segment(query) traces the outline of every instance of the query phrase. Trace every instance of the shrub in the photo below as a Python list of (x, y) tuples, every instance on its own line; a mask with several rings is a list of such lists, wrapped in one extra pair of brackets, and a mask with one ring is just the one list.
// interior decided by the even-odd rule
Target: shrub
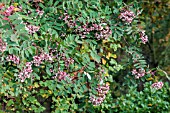
[[(141, 9), (137, 2), (127, 5), (120, 1), (116, 0), (113, 2), (95, 0), (75, 1), (60, 0), (56, 1), (50, 0), (25, 0), (21, 1), (17, 0), (15, 2), (7, 1), (0, 4), (1, 12), (1, 20), (0, 53), (1, 57), (0, 62), (0, 74), (1, 80), (0, 85), (1, 109), (7, 112), (54, 112), (126, 112), (130, 112), (133, 110), (137, 110), (137, 112), (159, 110), (169, 111), (169, 107), (168, 96), (169, 90), (167, 89), (168, 85), (165, 88), (162, 82), (155, 77), (159, 76), (154, 73), (164, 72), (156, 69), (149, 69), (144, 57), (141, 53), (140, 45), (148, 43), (147, 33), (139, 27)], [(125, 79), (123, 79), (125, 86), (121, 86), (120, 94), (127, 93), (119, 98), (115, 97), (115, 85), (117, 88), (117, 83), (116, 79), (123, 70), (128, 75), (124, 74)], [(146, 87), (137, 89), (138, 84), (146, 85)], [(143, 99), (147, 94), (152, 94), (144, 100)], [(131, 106), (125, 106), (125, 104), (129, 105)], [(130, 91), (129, 93), (126, 88)]]

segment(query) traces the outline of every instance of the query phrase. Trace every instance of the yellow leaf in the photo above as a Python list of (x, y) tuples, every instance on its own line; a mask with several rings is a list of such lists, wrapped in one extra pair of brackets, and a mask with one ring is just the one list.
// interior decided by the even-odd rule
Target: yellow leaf
[(14, 8), (15, 13), (16, 12), (21, 10), (18, 8)]
[(113, 58), (117, 58), (117, 55), (115, 54), (111, 54), (109, 51), (106, 57), (108, 60), (111, 56)]
[(18, 3), (14, 3), (13, 6), (16, 7), (18, 6)]
[(13, 111), (15, 111), (15, 108), (10, 109)]
[(151, 77), (146, 79), (148, 80), (146, 81), (152, 81), (154, 79)]
[(28, 97), (28, 94), (24, 94), (23, 96), (24, 98)]
[(14, 66), (16, 66), (16, 64), (11, 64)]
[(29, 110), (32, 110), (32, 108), (29, 108)]
[(105, 66), (106, 62), (106, 61), (103, 57), (102, 60), (102, 64), (104, 64)]
[(81, 49), (84, 49), (84, 46), (82, 46)]
[(110, 83), (108, 82), (105, 83), (110, 86)]
[(102, 43), (104, 44), (108, 42), (108, 40), (103, 40)]
[(78, 69), (78, 65), (73, 66), (76, 68), (74, 69)]
[(46, 66), (41, 66), (42, 69), (46, 68), (44, 67)]
[(34, 85), (35, 88), (38, 88), (39, 87), (38, 83), (35, 82)]
[(14, 89), (14, 88), (10, 88), (10, 89), (13, 93)]
[(108, 60), (110, 58), (111, 54), (109, 51), (106, 57)]
[(109, 71), (105, 72), (104, 76), (109, 76), (108, 72)]
[(50, 90), (48, 90), (49, 94), (52, 94), (52, 91)]
[(43, 94), (42, 97), (45, 98), (48, 96), (45, 94)]
[(117, 55), (115, 54), (112, 55), (113, 58), (117, 58)]
[(149, 104), (147, 105), (151, 107), (152, 105), (153, 104)]

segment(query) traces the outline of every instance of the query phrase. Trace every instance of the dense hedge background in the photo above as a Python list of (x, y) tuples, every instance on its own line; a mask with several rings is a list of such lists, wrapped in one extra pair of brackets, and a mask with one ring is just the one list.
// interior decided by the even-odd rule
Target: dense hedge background
[(170, 34), (169, 30), (170, 18), (170, 0), (78, 0), (1, 0), (0, 5), (0, 108), (3, 112), (18, 113), (23, 112), (48, 113), (46, 112), (55, 113), (79, 112), (110, 113), (138, 113), (142, 112), (151, 113), (168, 113), (170, 110), (170, 90), (169, 86), (170, 76), (170, 59), (170, 39), (169, 41)]

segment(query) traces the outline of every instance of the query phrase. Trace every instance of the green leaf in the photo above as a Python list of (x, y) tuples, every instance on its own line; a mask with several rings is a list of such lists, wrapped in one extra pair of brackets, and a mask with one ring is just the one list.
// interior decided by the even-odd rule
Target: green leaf
[(91, 54), (91, 56), (95, 61), (99, 63), (101, 58), (95, 51), (91, 51), (90, 56)]
[(53, 0), (49, 0), (49, 2), (47, 4), (50, 6), (54, 5), (53, 4)]
[(53, 6), (57, 6), (60, 1), (56, 1)]
[(90, 74), (84, 71), (84, 74), (89, 78), (87, 79), (91, 80), (91, 78)]
[(16, 26), (15, 29), (18, 30), (25, 29), (25, 25), (24, 24), (20, 24)]
[(13, 100), (11, 99), (7, 102), (7, 106), (12, 106), (10, 105), (14, 104)]
[(25, 52), (25, 54), (29, 59), (29, 54), (28, 50), (23, 51)]
[(18, 19), (19, 16), (16, 14), (14, 14), (8, 17), (10, 20)]
[(110, 63), (116, 65), (117, 65), (117, 62), (113, 59), (111, 59)]

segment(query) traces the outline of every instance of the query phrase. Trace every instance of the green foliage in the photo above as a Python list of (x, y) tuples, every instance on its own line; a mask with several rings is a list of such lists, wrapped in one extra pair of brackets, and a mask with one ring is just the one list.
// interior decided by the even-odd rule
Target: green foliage
[[(116, 0), (111, 2), (99, 0), (29, 0), (15, 0), (15, 2), (9, 1), (2, 1), (0, 13), (0, 74), (0, 108), (6, 112), (36, 112), (34, 113), (46, 112), (58, 113), (77, 112), (131, 112), (135, 110), (138, 112), (153, 112), (169, 111), (169, 93), (168, 84), (157, 90), (153, 87), (153, 83), (160, 81), (160, 76), (167, 76), (162, 69), (149, 69), (145, 60), (146, 59), (140, 46), (146, 43), (142, 38), (141, 33), (146, 36), (143, 31), (139, 26), (141, 8), (136, 1), (126, 4), (121, 0)], [(125, 10), (132, 15), (132, 20), (125, 20), (120, 16)], [(133, 69), (137, 69), (139, 75), (131, 74)], [(138, 88), (141, 84), (146, 86), (143, 88)], [(154, 70), (157, 74), (153, 74)], [(144, 26), (142, 23), (140, 26)]]
[(140, 113), (141, 112), (145, 111), (149, 113), (153, 112), (151, 113), (159, 112), (168, 113), (169, 111), (169, 97), (168, 99), (169, 92), (166, 88), (170, 87), (166, 84), (165, 88), (162, 89), (157, 91), (154, 89), (150, 88), (151, 82), (149, 82), (144, 85), (145, 86), (143, 91), (140, 91), (140, 92), (135, 89), (137, 89), (137, 85), (136, 87), (130, 87), (128, 93), (129, 91), (129, 93), (120, 97), (117, 102), (115, 106), (115, 109), (120, 112), (131, 112), (135, 111)]

